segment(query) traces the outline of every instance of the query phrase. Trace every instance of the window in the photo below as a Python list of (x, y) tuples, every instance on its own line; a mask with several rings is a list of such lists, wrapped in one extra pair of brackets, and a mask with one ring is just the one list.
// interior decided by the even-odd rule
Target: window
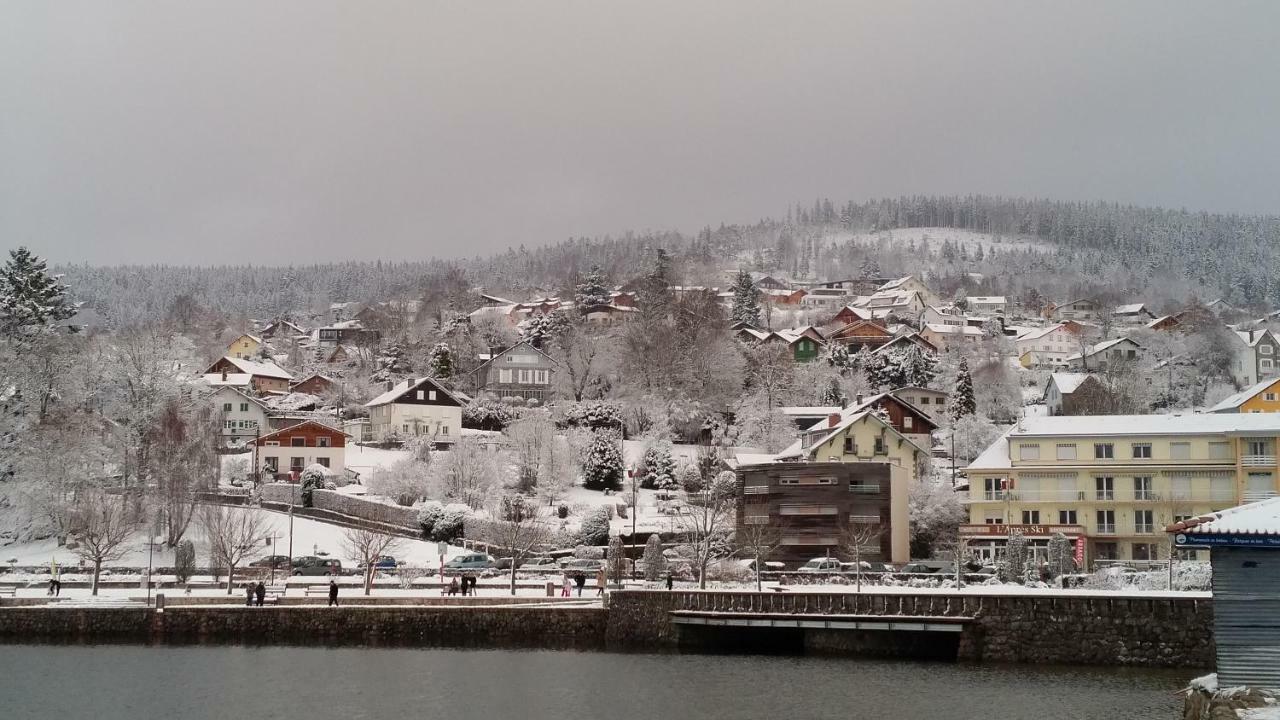
[(306, 447), (306, 437), (290, 437), (290, 447)]
[(518, 382), (521, 384), (531, 384), (532, 380), (532, 371), (528, 369), (520, 369), (518, 373)]
[(1263, 344), (1258, 346), (1262, 355), (1273, 355), (1273, 348), (1269, 345)]
[(1133, 477), (1134, 495), (1134, 499), (1148, 501), (1156, 499), (1152, 489), (1152, 478), (1147, 476)]
[(878, 455), (887, 454), (887, 449), (884, 438), (880, 437), (875, 438), (874, 450), (874, 454)]
[(326, 448), (330, 447), (330, 438), (328, 437), (321, 436), (317, 438), (317, 447)]
[(440, 434), (447, 436), (449, 435), (449, 427), (446, 425), (442, 425), (440, 428)]
[(1058, 510), (1058, 523), (1064, 525), (1077, 525), (1077, 510)]
[(1235, 500), (1235, 495), (1234, 478), (1229, 476), (1224, 477), (1214, 477), (1210, 478), (1210, 499), (1214, 501), (1220, 501)]
[(268, 447), (279, 447), (280, 445), (279, 441), (267, 441), (263, 444)]
[(278, 457), (274, 456), (266, 456), (264, 459), (264, 469), (272, 473), (278, 472)]
[(1003, 525), (1003, 517), (996, 515), (990, 515), (985, 518), (985, 524), (990, 525)]
[(903, 425), (905, 430), (911, 430), (913, 427), (913, 419), (910, 415), (903, 416)]
[(1150, 459), (1152, 456), (1152, 447), (1150, 443), (1134, 443), (1132, 446), (1132, 453), (1131, 455), (1133, 459)]
[(232, 420), (228, 420), (224, 422), (224, 427), (227, 429), (235, 429), (236, 425), (236, 421)]
[(1174, 442), (1170, 444), (1170, 458), (1176, 460), (1189, 460), (1191, 457), (1189, 442)]
[(232, 403), (224, 403), (223, 406), (223, 412), (231, 412), (233, 407)]
[(410, 429), (409, 424), (405, 423), (406, 424), (402, 424), (402, 432), (407, 435), (410, 431)]
[(943, 398), (937, 398), (935, 401), (935, 405), (941, 407), (944, 405), (945, 401)]
[(1173, 521), (1176, 523), (1180, 522), (1184, 522), (1192, 518), (1194, 516), (1187, 514), (1178, 514), (1173, 516)]
[(1034, 525), (1040, 523), (1040, 514), (1038, 510), (1022, 510), (1022, 524), (1027, 525)]
[(1075, 444), (1057, 444), (1057, 460), (1075, 460), (1077, 456)]
[(1158, 546), (1153, 543), (1133, 543), (1133, 555), (1132, 559), (1136, 561), (1154, 561), (1158, 559)]
[(1264, 358), (1260, 360), (1260, 368), (1265, 370), (1266, 369), (1273, 369), (1273, 360), (1269, 358)]
[(1019, 450), (1019, 460), (1040, 460), (1040, 448), (1038, 444), (1021, 444), (1018, 446)]
[(1003, 479), (999, 478), (984, 478), (984, 500), (998, 500), (1003, 499)]
[(512, 381), (512, 370), (503, 368), (499, 370), (499, 377), (498, 381), (502, 384), (510, 384)]
[(1114, 482), (1112, 477), (1095, 477), (1095, 498), (1098, 500), (1114, 500)]
[(846, 454), (856, 454), (857, 450), (853, 437), (844, 437), (843, 452)]
[(424, 400), (425, 399), (424, 395), (424, 391), (420, 390), (419, 390), (417, 391), (416, 392), (416, 399), (420, 401)]
[(926, 396), (921, 396), (919, 400), (920, 405), (929, 405), (931, 399)]
[(779, 511), (779, 515), (837, 515), (838, 511), (837, 507), (832, 505), (814, 505), (792, 504), (785, 504), (780, 506)]
[(1269, 440), (1261, 439), (1249, 439), (1246, 443), (1246, 454), (1253, 456), (1268, 456), (1272, 455), (1271, 448), (1271, 444)]
[(315, 462), (326, 468), (330, 468), (330, 459), (326, 457), (319, 457), (315, 458)]
[(428, 392), (428, 401), (437, 401), (437, 391), (432, 390)]
[(1171, 489), (1174, 500), (1188, 500), (1191, 498), (1192, 486), (1192, 481), (1190, 477), (1175, 477), (1171, 479)]
[(243, 412), (248, 412), (249, 410), (249, 404), (247, 403), (241, 403), (240, 406), (240, 411)]
[(1154, 532), (1154, 519), (1152, 510), (1137, 510), (1134, 512), (1135, 532), (1141, 534), (1148, 534)]
[(1209, 442), (1209, 459), (1231, 459), (1233, 458), (1230, 442)]
[(1115, 514), (1113, 510), (1098, 510), (1096, 513), (1096, 521), (1097, 525), (1096, 532), (1100, 534), (1113, 534), (1116, 532), (1115, 523)]
[(1098, 444), (1094, 444), (1095, 459), (1114, 459), (1114, 445), (1110, 443), (1102, 443)]
[(1118, 547), (1116, 542), (1098, 542), (1094, 544), (1094, 558), (1097, 560), (1114, 560), (1118, 559)]
[(1264, 393), (1264, 399), (1267, 401), (1275, 401), (1278, 393), (1272, 392)]
[(290, 467), (291, 471), (301, 471), (304, 466), (304, 457), (290, 457)]

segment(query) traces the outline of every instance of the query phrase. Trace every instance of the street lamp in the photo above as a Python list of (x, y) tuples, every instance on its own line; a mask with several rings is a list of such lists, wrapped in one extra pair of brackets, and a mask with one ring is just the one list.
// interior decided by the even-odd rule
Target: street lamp
[(272, 548), (270, 566), (270, 584), (275, 585), (275, 574), (276, 566), (278, 563), (278, 557), (276, 553), (276, 540), (277, 536), (273, 530), (271, 537)]

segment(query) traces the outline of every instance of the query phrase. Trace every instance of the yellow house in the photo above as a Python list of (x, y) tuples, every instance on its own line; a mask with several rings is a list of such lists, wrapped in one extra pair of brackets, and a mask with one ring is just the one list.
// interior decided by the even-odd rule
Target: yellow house
[(910, 561), (908, 501), (911, 489), (918, 478), (918, 467), (928, 456), (928, 452), (896, 429), (887, 421), (871, 409), (858, 412), (833, 414), (827, 422), (821, 422), (806, 430), (800, 440), (776, 456), (776, 460), (881, 464), (888, 467), (890, 507), (889, 513), (890, 557), (895, 564)]
[(1258, 383), (1225, 399), (1209, 410), (1214, 413), (1273, 413), (1280, 412), (1280, 379), (1272, 378)]
[(1280, 437), (1280, 414), (1194, 414), (1028, 417), (980, 455), (967, 469), (969, 481), (969, 524), (960, 527), (970, 549), (980, 558), (994, 560), (1012, 532), (1026, 536), (1039, 557), (1051, 536), (1060, 532), (1078, 545), (1077, 554), (1086, 568), (1098, 561), (1167, 562), (1170, 547), (1163, 531), (1166, 525), (1206, 513), (1275, 496), (1280, 469), (1275, 448)]
[(255, 336), (247, 334), (242, 334), (228, 344), (227, 349), (226, 356), (238, 359), (251, 360), (259, 357), (262, 346), (262, 340)]

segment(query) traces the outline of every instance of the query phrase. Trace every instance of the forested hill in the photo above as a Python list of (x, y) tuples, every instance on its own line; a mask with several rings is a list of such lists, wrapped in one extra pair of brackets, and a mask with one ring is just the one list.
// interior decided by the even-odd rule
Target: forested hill
[(291, 267), (66, 266), (59, 268), (80, 299), (118, 325), (161, 317), (178, 305), (194, 304), (234, 320), (323, 311), (329, 302), (421, 298), (442, 306), (466, 306), (474, 289), (520, 298), (565, 292), (589, 266), (599, 264), (614, 282), (622, 283), (643, 273), (653, 248), (664, 247), (674, 257), (673, 271), (683, 285), (725, 285), (725, 272), (742, 267), (775, 273), (797, 280), (909, 274), (922, 274), (939, 293), (1002, 294), (1028, 303), (1091, 294), (1113, 302), (1144, 301), (1158, 308), (1223, 297), (1235, 304), (1259, 309), (1280, 306), (1280, 218), (1199, 213), (1101, 203), (1075, 203), (982, 196), (918, 196), (838, 204), (826, 199), (791, 207), (782, 218), (705, 229), (689, 235), (673, 232), (572, 239), (539, 247), (519, 246), (488, 258), (392, 263), (377, 260)]

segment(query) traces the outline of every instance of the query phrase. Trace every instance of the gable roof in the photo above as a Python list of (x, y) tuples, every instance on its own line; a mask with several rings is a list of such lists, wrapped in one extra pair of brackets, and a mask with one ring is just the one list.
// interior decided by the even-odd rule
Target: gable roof
[(1271, 330), (1264, 329), (1260, 330), (1235, 330), (1234, 334), (1250, 348), (1255, 347), (1267, 336), (1271, 334)]
[(872, 354), (879, 354), (887, 351), (902, 343), (908, 343), (916, 345), (929, 352), (937, 353), (939, 348), (916, 332), (912, 332), (905, 334), (899, 335), (871, 351)]
[(1116, 306), (1113, 311), (1113, 315), (1135, 315), (1143, 313), (1152, 315), (1142, 302)]
[(938, 334), (954, 334), (978, 336), (983, 335), (983, 329), (970, 325), (954, 325), (934, 323), (925, 323), (925, 329)]
[(213, 368), (225, 361), (238, 369), (241, 373), (253, 376), (275, 378), (287, 380), (291, 380), (292, 376), (274, 363), (269, 361), (255, 361), (229, 357), (224, 356), (210, 366), (205, 374), (212, 374), (216, 372)]
[(1039, 339), (1048, 335), (1057, 330), (1067, 328), (1066, 323), (1058, 323), (1046, 327), (1033, 329), (1020, 335), (1015, 338), (1016, 341), (1030, 341)]
[[(795, 444), (778, 455), (778, 459), (787, 456), (812, 455), (819, 448), (859, 421), (870, 418), (896, 436), (921, 452), (928, 453), (929, 449), (922, 448), (908, 437), (899, 431), (869, 408), (871, 403), (890, 394), (886, 393), (878, 396), (858, 407), (863, 409), (847, 409), (841, 413), (842, 417), (841, 421), (818, 439), (806, 445), (803, 437)], [(805, 431), (805, 435), (814, 434), (822, 429), (811, 428)], [(914, 406), (894, 396), (894, 399), (910, 407)], [(926, 418), (929, 417), (917, 410), (916, 412)]]
[(859, 319), (842, 326), (828, 334), (827, 338), (835, 338), (847, 330), (869, 327), (874, 328), (875, 332), (871, 334), (886, 337), (892, 335), (885, 326), (870, 319)]
[(249, 443), (254, 443), (263, 442), (280, 434), (290, 432), (306, 425), (313, 425), (333, 433), (349, 437), (350, 435), (331, 425), (311, 419), (307, 419), (284, 428), (248, 440)]
[(1210, 513), (1172, 524), (1166, 527), (1166, 532), (1196, 535), (1213, 535), (1220, 534), (1280, 537), (1280, 498), (1270, 498), (1260, 501)]
[(239, 385), (247, 385), (249, 381), (247, 376), (245, 376), (245, 382), (240, 384), (226, 383), (216, 383), (217, 389), (212, 393), (215, 398), (219, 393), (226, 392), (232, 393), (244, 401), (247, 401), (257, 405), (265, 411), (272, 409), (266, 403), (259, 399), (238, 389)]
[(1053, 385), (1057, 387), (1060, 394), (1064, 395), (1068, 395), (1072, 393), (1091, 376), (1085, 373), (1053, 373), (1050, 378), (1049, 382), (1046, 386), (1046, 394), (1049, 385)]
[(234, 344), (238, 340), (243, 337), (246, 337), (262, 345), (262, 338), (249, 333), (239, 333), (228, 345)]
[(1065, 359), (1069, 361), (1082, 358), (1082, 356), (1091, 357), (1123, 342), (1128, 342), (1141, 349), (1141, 345), (1126, 336), (1098, 343), (1089, 348), (1085, 352), (1073, 354)]
[(1229, 396), (1208, 410), (1211, 413), (1220, 413), (1235, 410), (1254, 397), (1261, 394), (1273, 386), (1280, 385), (1280, 378), (1271, 378), (1262, 381)]
[(461, 405), (466, 404), (432, 378), (424, 377), (416, 380), (409, 379), (397, 384), (391, 389), (379, 395), (369, 402), (365, 403), (365, 407), (374, 407), (393, 403), (407, 393), (417, 390), (428, 385), (432, 388)]

